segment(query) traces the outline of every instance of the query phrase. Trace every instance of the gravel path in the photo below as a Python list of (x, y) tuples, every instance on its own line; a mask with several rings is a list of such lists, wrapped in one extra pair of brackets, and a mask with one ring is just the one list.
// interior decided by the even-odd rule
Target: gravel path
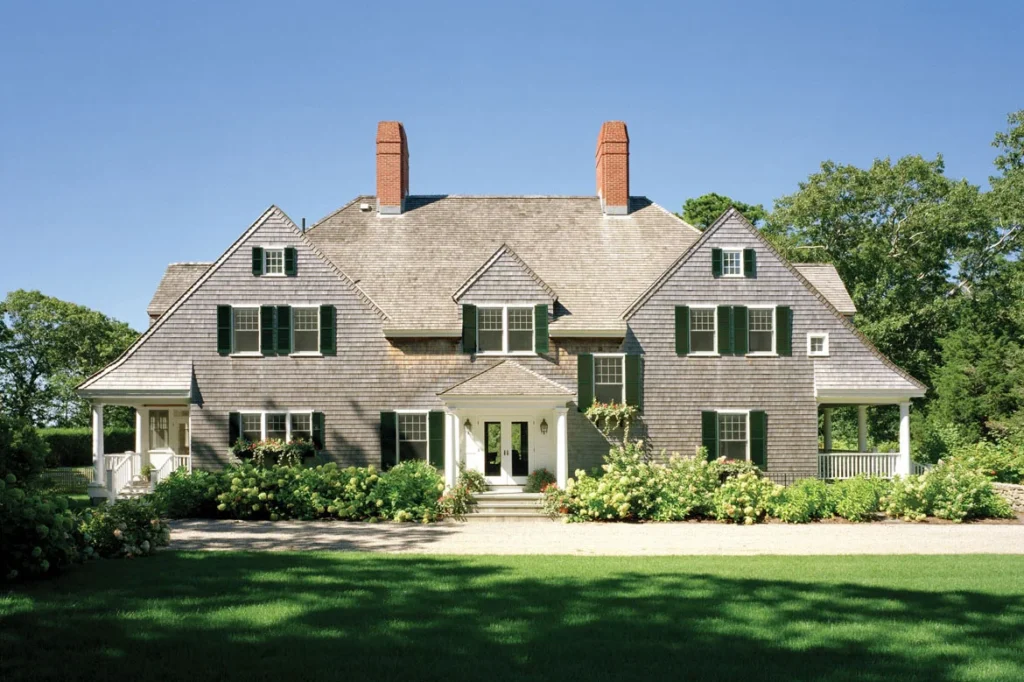
[(879, 554), (948, 554), (993, 553), (1024, 554), (1024, 523), (1016, 522), (957, 525), (884, 522), (865, 524), (824, 523), (803, 525), (769, 524), (747, 527), (710, 523), (614, 524), (567, 524), (556, 522), (443, 523), (430, 525), (327, 522), (257, 522), (192, 520), (172, 522), (172, 550), (269, 550), (374, 551), (378, 552), (432, 554), (725, 555), (783, 554), (790, 555)]

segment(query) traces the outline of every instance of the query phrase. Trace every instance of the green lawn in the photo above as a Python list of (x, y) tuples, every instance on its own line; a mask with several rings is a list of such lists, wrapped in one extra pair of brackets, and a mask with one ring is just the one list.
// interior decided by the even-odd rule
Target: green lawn
[(336, 679), (350, 681), (495, 680), (548, 679), (561, 681), (696, 679), (775, 680), (1024, 680), (1024, 557), (1001, 556), (610, 558), (538, 557), (424, 557), (315, 553), (164, 553), (152, 558), (89, 564), (55, 580), (22, 586), (0, 600), (0, 679), (114, 679), (261, 680)]

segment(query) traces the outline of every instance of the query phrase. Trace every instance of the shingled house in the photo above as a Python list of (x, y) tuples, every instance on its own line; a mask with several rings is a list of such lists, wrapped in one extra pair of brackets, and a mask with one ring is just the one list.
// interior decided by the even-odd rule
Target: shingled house
[[(427, 196), (410, 194), (409, 147), (404, 127), (393, 121), (378, 126), (376, 195), (358, 196), (305, 231), (272, 205), (213, 263), (171, 264), (149, 307), (151, 326), (121, 357), (80, 385), (79, 393), (92, 401), (95, 432), (102, 433), (103, 405), (132, 405), (138, 412), (136, 453), (104, 454), (101, 437), (94, 438), (96, 475), (114, 495), (147, 462), (163, 473), (179, 466), (214, 469), (228, 462), (235, 439), (310, 439), (323, 456), (344, 464), (383, 466), (416, 457), (434, 463), (452, 483), (459, 464), (482, 471), (493, 486), (520, 486), (532, 470), (548, 467), (562, 485), (575, 469), (597, 466), (609, 444), (582, 413), (593, 401), (634, 403), (641, 409), (643, 435), (653, 451), (691, 453), (704, 444), (712, 454), (751, 460), (777, 479), (863, 469), (885, 474), (909, 470), (909, 403), (926, 388), (877, 351), (851, 323), (856, 308), (832, 265), (789, 264), (736, 210), (728, 211), (703, 233), (645, 197), (630, 195), (629, 138), (624, 122), (607, 122), (599, 130), (596, 159), (597, 193), (591, 196)], [(860, 405), (860, 451), (866, 450), (864, 405), (900, 405), (900, 452), (890, 455), (830, 454), (829, 406)]]

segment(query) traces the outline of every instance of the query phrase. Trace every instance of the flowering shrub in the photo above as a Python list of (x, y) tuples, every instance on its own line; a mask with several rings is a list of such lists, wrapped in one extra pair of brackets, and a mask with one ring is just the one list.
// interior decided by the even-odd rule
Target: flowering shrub
[(269, 439), (258, 441), (249, 441), (243, 438), (238, 438), (230, 450), (241, 460), (249, 460), (258, 467), (267, 467), (276, 465), (287, 466), (301, 466), (307, 457), (313, 457), (316, 453), (314, 445), (308, 441), (297, 439), (286, 442), (281, 439)]
[(99, 556), (107, 558), (123, 557), (128, 558), (152, 554), (158, 546), (166, 546), (169, 542), (170, 533), (168, 524), (160, 519), (156, 509), (148, 500), (120, 500), (112, 504), (84, 510), (79, 524), (86, 547), (92, 547)]
[(940, 462), (937, 466), (921, 475), (913, 475), (895, 479), (888, 494), (882, 500), (886, 514), (892, 517), (913, 521), (921, 521), (929, 515), (958, 522), (978, 518), (1000, 518), (1013, 516), (1009, 504), (995, 492), (987, 475), (957, 459)]
[(981, 442), (955, 449), (954, 454), (947, 460), (961, 463), (966, 466), (980, 471), (993, 480), (1004, 483), (1019, 483), (1024, 482), (1024, 446), (1003, 442), (996, 444), (988, 442)]
[(856, 477), (839, 481), (831, 485), (829, 489), (830, 503), (835, 510), (835, 514), (850, 521), (858, 522), (874, 519), (881, 507), (881, 499), (888, 491), (888, 484), (884, 479), (872, 478), (861, 475)]
[(931, 494), (927, 478), (917, 475), (911, 475), (904, 477), (895, 477), (891, 483), (888, 493), (881, 499), (881, 506), (888, 517), (901, 518), (908, 521), (921, 521), (926, 518), (932, 506)]
[(834, 516), (834, 509), (830, 497), (828, 484), (821, 480), (813, 478), (807, 478), (799, 480), (783, 489), (775, 500), (769, 515), (789, 523), (804, 523), (814, 520)]
[(159, 482), (150, 498), (154, 505), (162, 516), (173, 518), (208, 517), (214, 516), (216, 508), (217, 484), (216, 475), (208, 472), (199, 470), (189, 473), (184, 469), (179, 469), (163, 480)]
[(762, 478), (752, 471), (745, 471), (727, 479), (714, 493), (713, 502), (715, 517), (721, 521), (751, 525), (762, 520), (770, 509), (777, 503), (782, 488), (769, 480)]
[(599, 426), (606, 437), (611, 435), (615, 430), (621, 428), (623, 433), (623, 443), (629, 443), (631, 428), (639, 413), (637, 406), (614, 403), (598, 403), (594, 402), (587, 410), (585, 414), (594, 424)]
[(424, 461), (414, 460), (400, 463), (384, 474), (370, 495), (377, 507), (377, 515), (381, 518), (402, 521), (422, 520), (424, 523), (436, 520), (440, 514), (438, 503), (444, 490), (442, 475), (432, 466)]
[(556, 482), (556, 476), (545, 468), (541, 468), (535, 470), (530, 474), (524, 487), (524, 492), (531, 493), (537, 493), (542, 492), (545, 487)]
[(488, 488), (484, 474), (477, 470), (467, 469), (464, 463), (459, 463), (459, 471), (458, 484), (465, 486), (470, 493), (478, 493), (485, 492)]
[(70, 510), (66, 497), (22, 485), (14, 473), (9, 473), (0, 480), (0, 570), (5, 579), (12, 580), (21, 577), (52, 573), (77, 561), (84, 554), (76, 527), (74, 514)]
[(723, 461), (719, 459), (708, 461), (706, 451), (702, 448), (699, 454), (693, 457), (685, 457), (673, 456), (663, 470), (660, 493), (655, 501), (654, 519), (661, 521), (676, 521), (709, 516), (713, 513), (714, 503), (714, 494), (719, 484)]

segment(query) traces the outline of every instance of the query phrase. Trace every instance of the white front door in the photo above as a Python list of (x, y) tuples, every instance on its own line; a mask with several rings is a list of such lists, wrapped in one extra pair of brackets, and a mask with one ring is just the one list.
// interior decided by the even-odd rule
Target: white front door
[(483, 445), (484, 463), (484, 474), (488, 483), (494, 485), (508, 485), (525, 484), (530, 472), (530, 455), (531, 451), (530, 436), (530, 421), (525, 419), (505, 418), (483, 419), (482, 426), (483, 430), (481, 441)]

